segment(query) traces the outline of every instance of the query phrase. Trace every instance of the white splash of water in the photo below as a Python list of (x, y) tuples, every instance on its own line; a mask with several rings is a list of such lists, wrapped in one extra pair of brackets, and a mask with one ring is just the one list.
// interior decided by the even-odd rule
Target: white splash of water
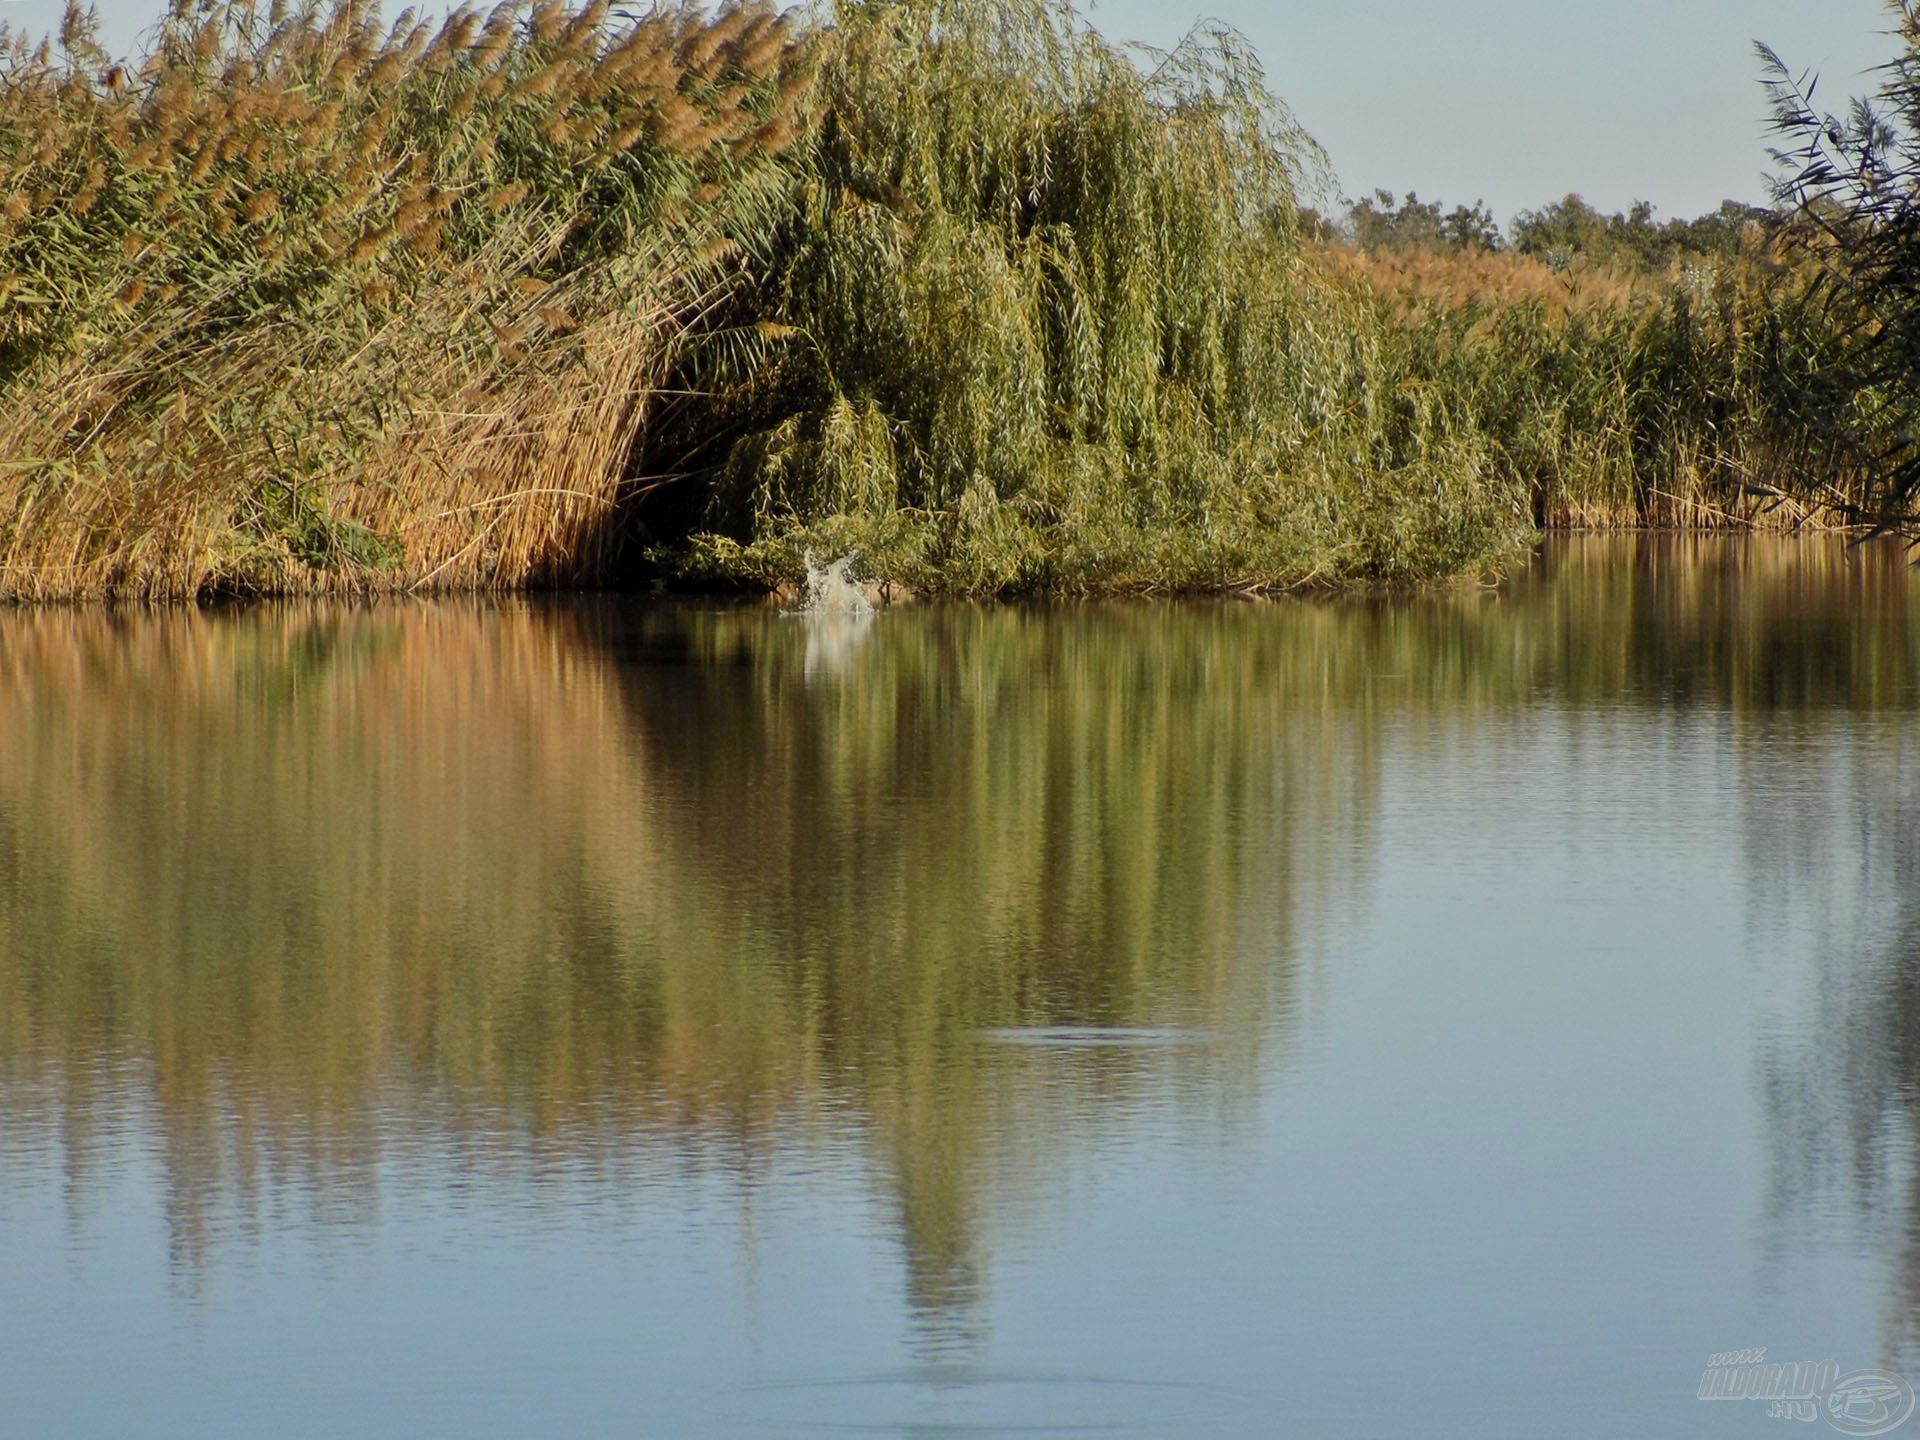
[(861, 588), (849, 578), (848, 572), (857, 557), (850, 553), (822, 566), (810, 549), (803, 556), (807, 572), (805, 586), (795, 612), (812, 616), (835, 616), (850, 619), (865, 619), (872, 616), (873, 606)]
[(810, 550), (803, 555), (808, 577), (798, 602), (785, 614), (805, 621), (806, 643), (804, 673), (809, 682), (830, 677), (849, 677), (853, 673), (856, 654), (864, 644), (873, 621), (874, 608), (864, 592), (847, 574), (856, 557), (851, 553), (822, 566)]

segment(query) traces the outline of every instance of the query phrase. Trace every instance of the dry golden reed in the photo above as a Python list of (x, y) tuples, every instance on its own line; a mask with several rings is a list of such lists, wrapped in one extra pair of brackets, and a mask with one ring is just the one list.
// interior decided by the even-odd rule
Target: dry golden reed
[[(677, 332), (712, 300), (715, 242), (765, 232), (782, 182), (772, 150), (750, 137), (801, 128), (809, 45), (792, 21), (756, 4), (616, 21), (602, 3), (459, 9), (435, 27), (406, 14), (388, 30), (367, 4), (227, 6), (207, 16), (181, 0), (144, 58), (116, 64), (93, 43), (85, 15), (70, 13), (57, 47), (4, 40), (0, 145), (0, 454), (0, 596), (184, 598), (214, 592), (518, 585), (598, 575), (608, 562), (633, 439)], [(509, 353), (492, 338), (510, 329), (526, 335)], [(694, 188), (713, 197), (697, 210), (679, 203)], [(648, 137), (670, 125), (670, 148)]]

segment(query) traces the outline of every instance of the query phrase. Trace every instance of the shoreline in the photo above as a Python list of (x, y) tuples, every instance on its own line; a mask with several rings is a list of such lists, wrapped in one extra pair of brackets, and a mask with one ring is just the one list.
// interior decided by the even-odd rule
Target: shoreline
[[(1311, 579), (1305, 581), (1182, 587), (1149, 583), (1073, 589), (1011, 590), (988, 594), (921, 590), (901, 583), (860, 579), (852, 583), (875, 611), (936, 605), (971, 605), (991, 608), (1132, 602), (1147, 604), (1210, 601), (1258, 603), (1432, 598), (1465, 591), (1498, 589), (1555, 540), (1630, 538), (1684, 541), (1837, 541), (1850, 551), (1862, 544), (1920, 550), (1920, 543), (1898, 534), (1874, 534), (1868, 525), (1807, 522), (1793, 525), (1742, 523), (1684, 526), (1644, 524), (1555, 525), (1533, 531), (1496, 562), (1475, 571), (1422, 580), (1378, 581)], [(739, 609), (790, 608), (805, 600), (805, 583), (688, 585), (651, 580), (630, 584), (614, 580), (602, 583), (564, 584), (535, 582), (511, 586), (356, 587), (270, 590), (190, 596), (96, 596), (35, 598), (0, 594), (0, 616), (47, 612), (129, 611), (219, 614), (272, 606), (321, 604), (353, 607), (407, 602), (625, 600)]]

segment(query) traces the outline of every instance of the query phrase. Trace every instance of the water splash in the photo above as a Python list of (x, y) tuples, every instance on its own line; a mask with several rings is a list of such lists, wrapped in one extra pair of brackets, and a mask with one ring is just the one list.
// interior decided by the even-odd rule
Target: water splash
[(851, 619), (865, 619), (871, 617), (874, 607), (861, 588), (849, 578), (849, 570), (857, 557), (851, 552), (823, 565), (809, 549), (803, 557), (807, 572), (805, 584), (795, 613), (818, 616), (834, 616)]
[(875, 609), (863, 590), (847, 574), (857, 557), (852, 552), (822, 566), (811, 550), (804, 553), (806, 581), (797, 603), (785, 614), (805, 620), (806, 646), (804, 673), (809, 682), (829, 676), (847, 677), (853, 672), (855, 656), (866, 640)]

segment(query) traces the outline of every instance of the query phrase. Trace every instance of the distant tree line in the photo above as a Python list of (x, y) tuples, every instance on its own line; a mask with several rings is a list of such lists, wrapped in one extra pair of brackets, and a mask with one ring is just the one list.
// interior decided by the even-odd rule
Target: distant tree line
[(1484, 201), (1447, 208), (1410, 191), (1403, 198), (1383, 189), (1347, 205), (1343, 216), (1333, 220), (1309, 211), (1307, 229), (1325, 239), (1342, 239), (1366, 251), (1508, 251), (1535, 256), (1560, 269), (1577, 258), (1617, 268), (1662, 271), (1678, 260), (1735, 254), (1749, 225), (1770, 231), (1781, 222), (1774, 210), (1729, 200), (1710, 213), (1696, 218), (1656, 220), (1652, 203), (1638, 200), (1624, 212), (1604, 213), (1575, 192), (1535, 210), (1523, 210), (1504, 231)]

